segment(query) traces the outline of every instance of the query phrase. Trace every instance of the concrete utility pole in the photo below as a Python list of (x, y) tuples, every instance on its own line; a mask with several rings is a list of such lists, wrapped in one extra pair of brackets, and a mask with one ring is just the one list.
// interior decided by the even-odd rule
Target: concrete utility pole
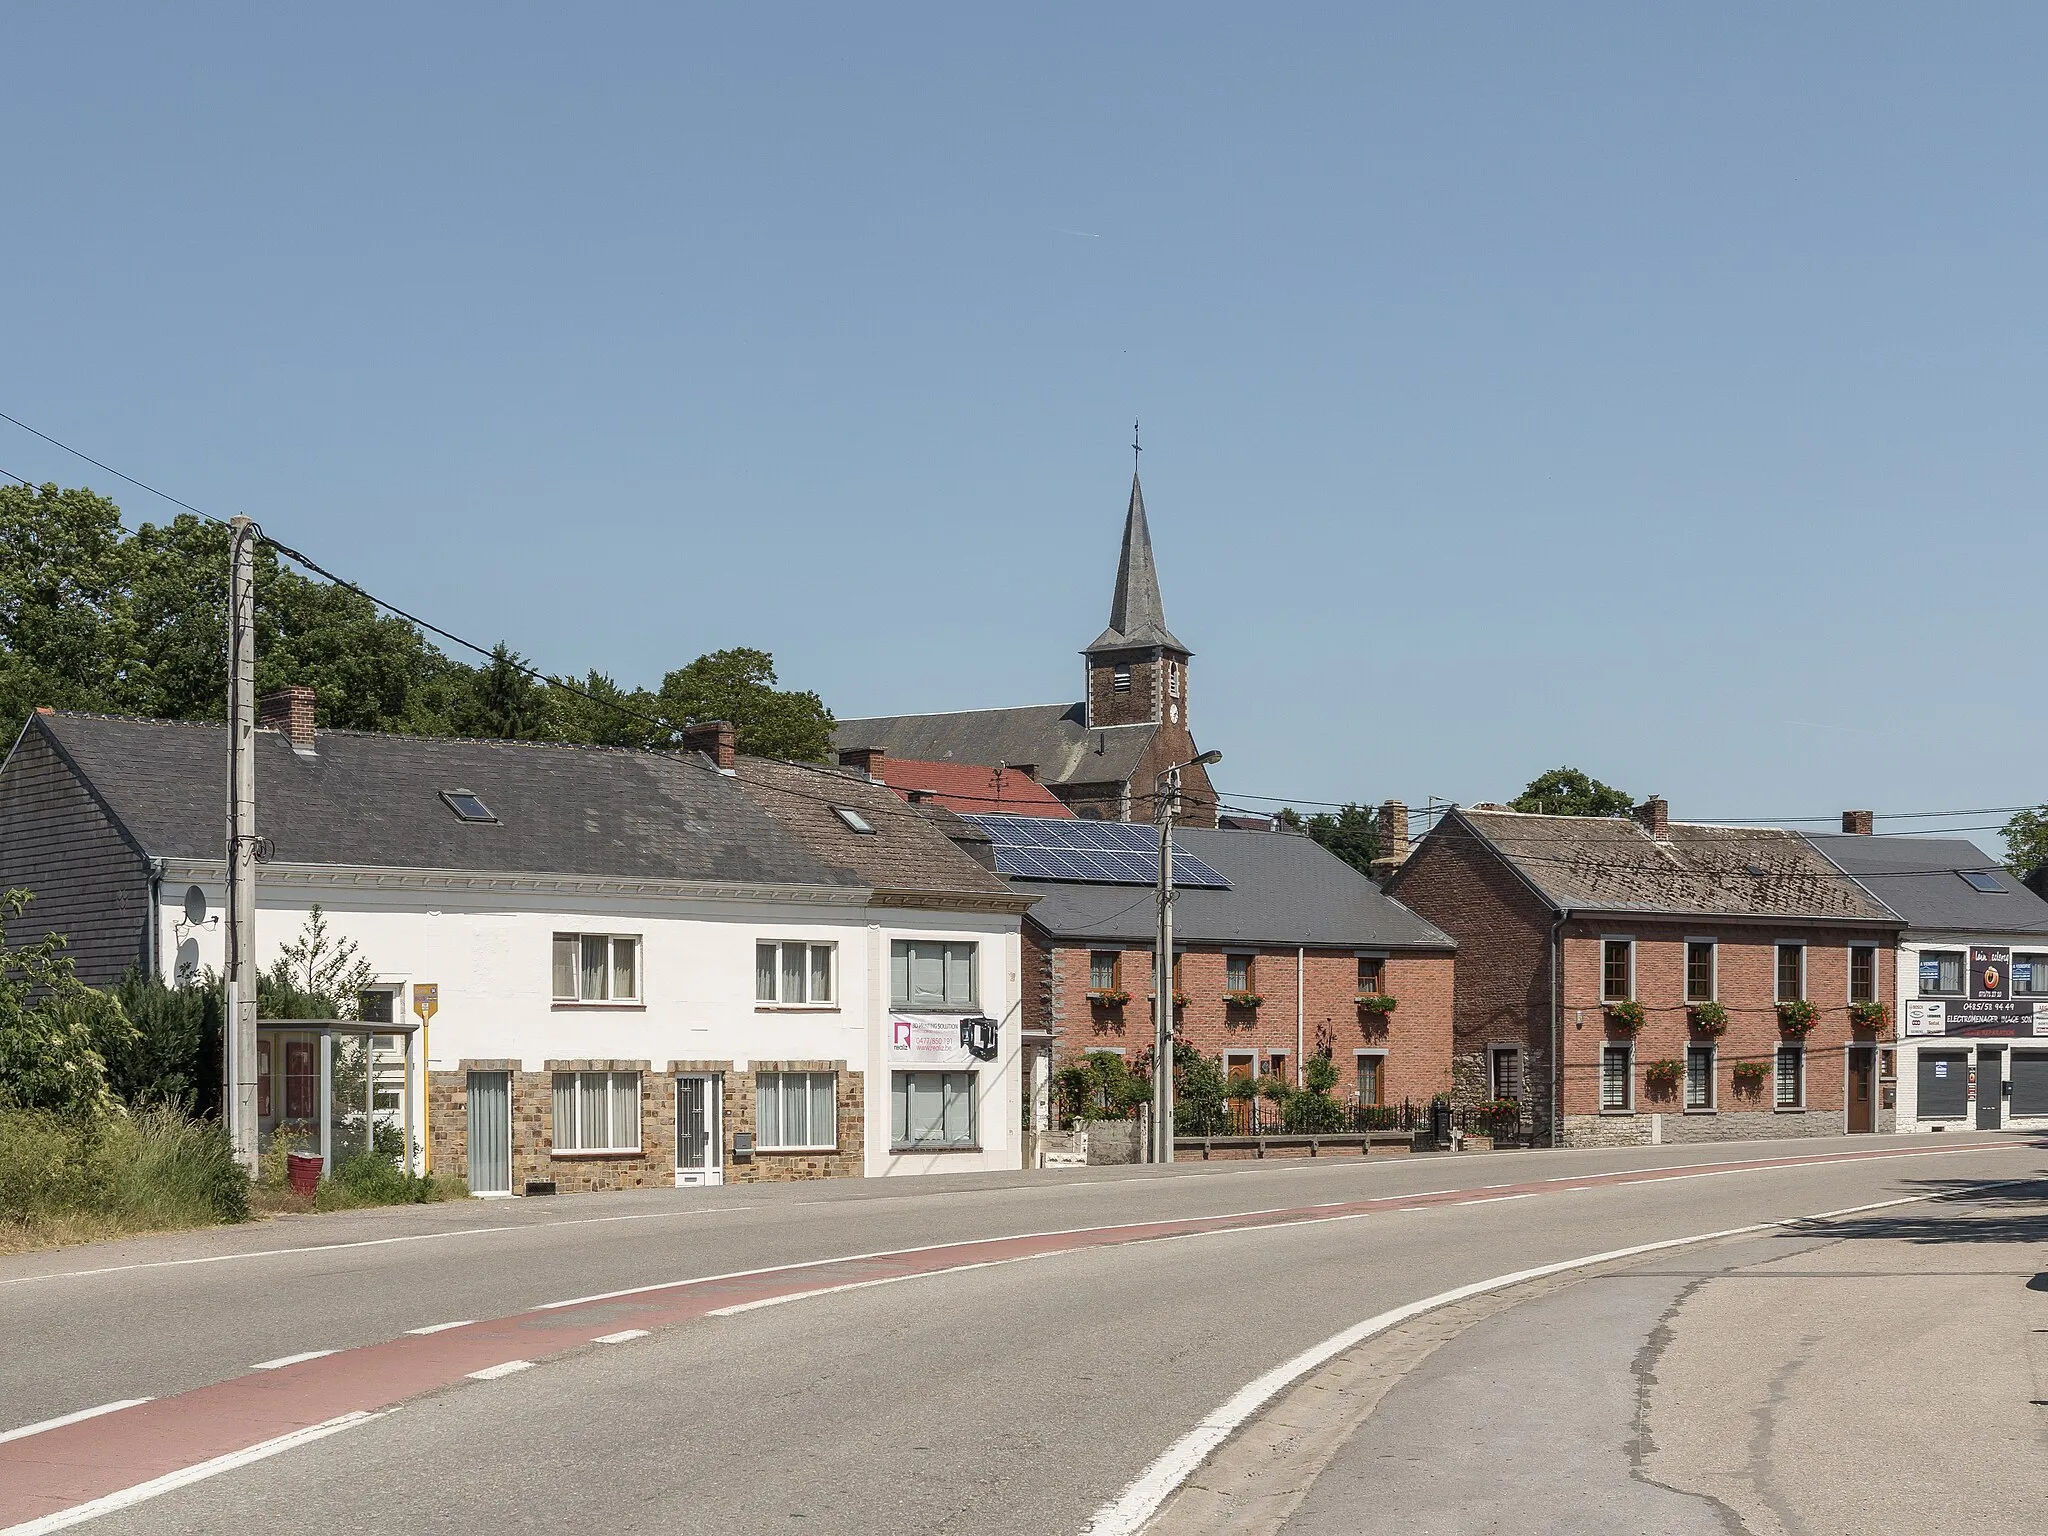
[(250, 518), (238, 517), (231, 520), (231, 560), (228, 599), (229, 725), (230, 747), (227, 843), (226, 1006), (223, 1047), (225, 1086), (223, 1106), (237, 1158), (253, 1177), (260, 1154), (257, 1106), (257, 974), (255, 956), (255, 632), (254, 551), (258, 531)]
[(1155, 812), (1159, 830), (1159, 867), (1157, 883), (1157, 913), (1154, 1064), (1151, 1105), (1153, 1125), (1148, 1152), (1151, 1162), (1172, 1163), (1175, 1155), (1173, 1063), (1173, 823), (1179, 809), (1182, 770), (1187, 767), (1211, 765), (1221, 760), (1221, 751), (1209, 751), (1188, 762), (1171, 766), (1155, 780)]

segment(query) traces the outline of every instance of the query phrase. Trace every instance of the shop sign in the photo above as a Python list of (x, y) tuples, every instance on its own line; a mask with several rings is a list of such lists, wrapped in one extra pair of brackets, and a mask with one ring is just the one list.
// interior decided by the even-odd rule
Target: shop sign
[(1969, 995), (1972, 999), (2003, 999), (2010, 996), (2010, 951), (2007, 947), (1973, 946), (1970, 950), (1970, 972)]
[(1942, 1033), (1953, 1036), (2015, 1036), (2048, 1034), (2048, 1004), (2012, 998), (1949, 999), (1944, 1006), (1945, 1021)]
[(1947, 1007), (1942, 1000), (1907, 1000), (1905, 1007), (1904, 1034), (1908, 1036), (1938, 1036), (1946, 1033), (1945, 1011)]
[(890, 1021), (890, 1058), (892, 1065), (907, 1067), (965, 1067), (974, 1065), (963, 1038), (961, 1017), (957, 1015), (929, 1015), (893, 1014)]

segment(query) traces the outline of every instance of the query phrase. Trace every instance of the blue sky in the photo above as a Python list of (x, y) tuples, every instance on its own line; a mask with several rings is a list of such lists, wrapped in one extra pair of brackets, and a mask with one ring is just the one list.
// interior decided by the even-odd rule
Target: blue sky
[[(1500, 798), (1562, 761), (1705, 818), (2011, 805), (2044, 799), (2033, 570), (2041, 553), (2046, 12), (2034, 7), (1320, 6), (136, 7), (12, 7), (0, 141), (11, 236), (0, 244), (0, 407), (208, 510), (240, 512), (395, 601), (559, 671), (596, 666), (639, 683), (716, 646), (761, 645), (844, 716), (1078, 697), (1079, 650), (1104, 622), (1129, 471), (1130, 421), (1144, 419), (1146, 487), (1171, 625), (1194, 649), (1192, 720), (1228, 792), (1297, 798)], [(0, 423), (0, 470), (110, 490), (137, 521), (170, 511)]]

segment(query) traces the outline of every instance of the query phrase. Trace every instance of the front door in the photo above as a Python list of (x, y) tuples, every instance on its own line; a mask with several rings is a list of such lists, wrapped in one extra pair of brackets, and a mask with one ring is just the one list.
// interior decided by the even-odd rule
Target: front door
[(468, 1077), (468, 1184), (473, 1196), (510, 1195), (511, 1187), (509, 1073), (501, 1072), (471, 1072)]
[(2003, 1125), (2002, 1053), (1998, 1050), (1979, 1047), (1976, 1060), (1977, 1106), (1976, 1127), (1981, 1130), (1999, 1130)]
[(677, 1187), (722, 1185), (721, 1077), (717, 1074), (687, 1074), (677, 1077)]
[(1848, 1085), (1847, 1130), (1851, 1133), (1871, 1133), (1874, 1129), (1873, 1102), (1873, 1052), (1869, 1049), (1851, 1048), (1848, 1053)]

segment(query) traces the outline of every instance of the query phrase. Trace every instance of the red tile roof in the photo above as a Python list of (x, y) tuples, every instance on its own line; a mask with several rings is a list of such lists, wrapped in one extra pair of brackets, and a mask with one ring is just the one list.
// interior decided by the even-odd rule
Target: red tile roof
[(961, 814), (1008, 813), (1032, 816), (1072, 818), (1073, 812), (1046, 787), (1024, 773), (979, 765), (885, 757), (878, 766), (885, 783), (907, 799), (936, 804)]

